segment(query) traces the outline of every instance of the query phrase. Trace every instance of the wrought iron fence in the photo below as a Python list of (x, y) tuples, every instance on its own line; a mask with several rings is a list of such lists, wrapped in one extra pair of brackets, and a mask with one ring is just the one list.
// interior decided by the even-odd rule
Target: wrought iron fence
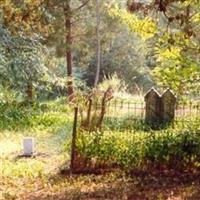
[[(125, 116), (130, 115), (142, 118), (146, 117), (145, 116), (145, 103), (144, 101), (138, 102), (136, 102), (128, 100), (124, 100), (112, 99), (106, 106), (106, 116), (122, 117)], [(176, 113), (175, 116), (176, 118), (183, 117), (200, 117), (200, 101), (193, 102), (192, 100), (186, 103), (182, 102), (176, 104), (175, 113)], [(95, 102), (92, 107), (93, 111), (97, 111), (101, 109), (102, 106), (100, 102)]]
[[(141, 101), (134, 101), (123, 99), (113, 99), (107, 103), (104, 115), (103, 125), (109, 126), (110, 128), (109, 123), (116, 123), (121, 121), (124, 120), (130, 121), (131, 119), (130, 125), (132, 122), (132, 128), (135, 123), (145, 124), (145, 109), (146, 111), (145, 101), (141, 99)], [(200, 121), (200, 101), (195, 101), (189, 100), (191, 101), (183, 102), (177, 102), (175, 109), (175, 117), (173, 123), (178, 123), (183, 126), (184, 126), (186, 122), (190, 122), (199, 123), (198, 118)], [(91, 111), (91, 115), (95, 115), (96, 116), (100, 115), (101, 109), (102, 109), (102, 105), (100, 101), (98, 102), (93, 102), (92, 104)], [(126, 125), (128, 124), (123, 124)]]
[[(94, 101), (90, 100), (85, 109), (80, 109), (78, 114), (78, 108), (75, 109), (74, 123), (73, 132), (72, 149), (71, 170), (75, 172), (80, 171), (87, 171), (91, 166), (86, 162), (80, 160), (84, 158), (80, 156), (76, 148), (76, 138), (78, 137), (79, 131), (76, 129), (79, 128), (78, 122), (83, 123), (80, 119), (81, 114), (85, 116), (86, 130), (90, 132), (94, 124), (98, 124), (97, 121), (101, 119), (103, 113), (103, 119), (102, 124), (105, 129), (115, 130), (116, 129), (123, 132), (123, 130), (134, 131), (140, 130), (145, 131), (150, 129), (145, 122), (146, 110), (146, 103), (143, 99), (135, 101), (133, 100), (120, 99), (114, 98), (103, 105), (102, 101)], [(187, 125), (198, 126), (200, 129), (200, 101), (195, 101), (191, 100), (184, 102), (180, 101), (176, 103), (175, 110), (175, 118), (170, 125), (172, 129), (177, 127), (182, 128), (189, 126)], [(80, 165), (81, 162), (86, 164), (84, 165)], [(79, 132), (84, 134), (86, 133), (81, 131)]]

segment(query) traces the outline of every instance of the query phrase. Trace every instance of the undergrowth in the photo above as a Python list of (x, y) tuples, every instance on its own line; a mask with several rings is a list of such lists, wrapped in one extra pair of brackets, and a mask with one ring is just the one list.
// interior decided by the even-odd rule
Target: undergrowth
[(70, 120), (71, 112), (70, 108), (67, 104), (67, 101), (64, 99), (60, 99), (55, 101), (50, 102), (36, 103), (32, 105), (9, 104), (0, 104), (0, 130), (22, 130), (31, 128), (36, 129), (34, 128), (41, 129), (52, 129), (53, 131), (59, 129), (67, 124), (67, 120)]
[(78, 135), (77, 146), (78, 149), (85, 158), (91, 162), (93, 162), (97, 165), (118, 165), (126, 169), (140, 168), (141, 169), (153, 166), (157, 166), (167, 168), (187, 169), (191, 168), (200, 169), (200, 119), (194, 119), (182, 127), (179, 123), (172, 127), (173, 126), (163, 129), (157, 130), (143, 129), (144, 125), (131, 129), (124, 129), (124, 124), (123, 122), (112, 124), (113, 125), (101, 132), (90, 132), (80, 131)]

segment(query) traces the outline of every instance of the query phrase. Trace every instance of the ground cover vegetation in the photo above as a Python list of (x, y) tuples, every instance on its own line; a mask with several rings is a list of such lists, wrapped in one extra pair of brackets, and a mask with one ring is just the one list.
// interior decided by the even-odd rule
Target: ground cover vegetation
[[(199, 38), (200, 26), (200, 0), (177, 0), (121, 1), (115, 0), (111, 1), (69, 0), (19, 0), (0, 0), (0, 199), (135, 199), (200, 199), (200, 115), (199, 111), (200, 67), (200, 42)], [(178, 105), (175, 122), (157, 130), (153, 130), (144, 122), (145, 112), (144, 94), (153, 86), (162, 92), (169, 87), (176, 95)], [(72, 175), (68, 173), (70, 168), (72, 132), (74, 121), (74, 107), (79, 107), (76, 146), (81, 157), (80, 166), (95, 169), (108, 169), (97, 175), (91, 174)], [(22, 139), (28, 136), (34, 137), (36, 142), (36, 155), (29, 158), (21, 157), (22, 151)], [(92, 128), (87, 129), (87, 115), (90, 98), (93, 102), (92, 117), (89, 121)]]
[[(112, 129), (102, 132), (92, 132), (88, 134), (84, 132), (80, 134), (77, 145), (80, 152), (82, 152), (91, 163), (92, 159), (100, 166), (104, 164), (109, 166), (116, 165), (121, 166), (126, 169), (143, 169), (154, 166), (166, 168), (173, 168), (185, 170), (190, 168), (198, 171), (199, 165), (199, 126), (196, 126), (190, 122), (187, 128), (179, 128), (178, 126), (175, 128), (169, 128), (165, 130), (155, 131), (150, 130), (146, 131), (142, 130), (136, 130), (130, 131), (126, 130), (122, 131), (118, 130), (112, 131)], [(199, 118), (197, 123), (195, 124), (199, 123)]]
[[(14, 115), (10, 118), (9, 127), (1, 126), (1, 194), (3, 199), (53, 199), (57, 198), (62, 199), (72, 199), (105, 198), (112, 199), (117, 197), (121, 199), (134, 198), (142, 199), (144, 198), (155, 199), (178, 198), (182, 199), (186, 198), (199, 199), (199, 178), (198, 174), (199, 168), (199, 128), (198, 123), (191, 124), (191, 120), (183, 129), (179, 124), (175, 129), (170, 127), (164, 130), (156, 131), (145, 131), (141, 125), (130, 131), (122, 123), (127, 123), (126, 119), (121, 119), (113, 124), (108, 123), (104, 132), (97, 132), (93, 133), (83, 132), (77, 143), (80, 150), (88, 159), (93, 158), (98, 165), (108, 165), (112, 166), (121, 165), (121, 169), (116, 168), (113, 172), (107, 173), (100, 175), (75, 175), (69, 176), (61, 173), (69, 164), (70, 155), (71, 131), (73, 123), (73, 113), (67, 105), (63, 103), (64, 99), (59, 100), (46, 103), (46, 108), (41, 110), (41, 106), (37, 108), (37, 114), (32, 116), (31, 123), (26, 123), (26, 119), (17, 123)], [(21, 140), (25, 136), (34, 136), (38, 155), (34, 158), (22, 158), (18, 157), (22, 152)], [(66, 112), (71, 113), (66, 115)]]

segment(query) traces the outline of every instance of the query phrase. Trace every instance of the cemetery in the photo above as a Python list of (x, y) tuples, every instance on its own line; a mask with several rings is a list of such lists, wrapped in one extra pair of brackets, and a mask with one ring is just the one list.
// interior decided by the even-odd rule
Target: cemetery
[(0, 0), (0, 200), (163, 200), (200, 200), (200, 8), (200, 0), (75, 0)]

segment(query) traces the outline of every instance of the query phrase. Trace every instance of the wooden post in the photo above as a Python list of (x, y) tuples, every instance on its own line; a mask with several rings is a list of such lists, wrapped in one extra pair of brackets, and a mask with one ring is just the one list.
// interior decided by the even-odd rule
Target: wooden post
[(146, 109), (145, 122), (152, 128), (156, 128), (160, 124), (161, 118), (161, 97), (157, 90), (156, 91), (153, 87), (151, 90), (149, 90), (145, 96)]
[(91, 117), (92, 105), (92, 99), (89, 99), (89, 102), (87, 114), (86, 124), (88, 128), (89, 130), (90, 128)]
[(76, 157), (75, 159), (76, 153), (76, 145), (77, 131), (77, 127), (78, 113), (78, 109), (79, 108), (75, 107), (74, 118), (73, 128), (72, 137), (71, 153), (71, 158), (70, 169), (73, 173), (74, 169), (74, 164)]
[(161, 107), (162, 119), (163, 123), (169, 123), (173, 121), (175, 116), (176, 97), (175, 96), (171, 90), (169, 89), (167, 89), (163, 94), (161, 98)]

